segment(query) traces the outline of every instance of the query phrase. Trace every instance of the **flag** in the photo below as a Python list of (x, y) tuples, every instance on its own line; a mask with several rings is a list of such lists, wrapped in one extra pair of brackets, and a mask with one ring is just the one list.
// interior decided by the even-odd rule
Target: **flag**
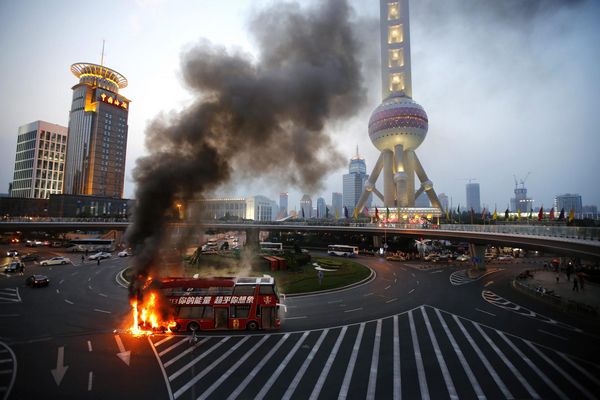
[(531, 219), (532, 217), (532, 213), (533, 209), (531, 207), (530, 212), (528, 216), (528, 219)]
[(508, 207), (505, 211), (505, 219), (508, 220), (509, 218), (509, 211)]
[(486, 214), (486, 210), (487, 211), (485, 207), (484, 207), (482, 211), (482, 219), (484, 219)]
[(495, 209), (493, 214), (492, 217), (492, 218), (494, 221), (497, 220), (497, 210)]
[(550, 220), (554, 220), (555, 217), (554, 212), (554, 207), (552, 207), (550, 211), (550, 212), (549, 216)]
[(369, 217), (369, 212), (367, 207), (364, 208), (364, 213), (366, 217)]
[(346, 206), (344, 206), (344, 215), (347, 220), (348, 217), (348, 210)]
[(543, 217), (543, 206), (541, 207), (540, 208), (538, 215), (538, 221), (542, 221)]
[(329, 217), (329, 210), (327, 206), (326, 208), (326, 219), (330, 218)]
[(358, 209), (359, 208), (355, 207), (353, 213), (353, 218), (356, 219), (358, 218)]
[(337, 207), (336, 206), (335, 214), (335, 218), (336, 220), (339, 219), (339, 211)]
[(450, 219), (450, 215), (449, 208), (446, 208), (446, 220), (449, 221)]
[(517, 210), (517, 216), (519, 222), (521, 218), (521, 213), (520, 208)]
[(461, 215), (460, 214), (460, 204), (457, 208), (457, 214)]
[(301, 209), (302, 218), (305, 218), (305, 214), (304, 209), (302, 206)]
[(375, 207), (375, 218), (377, 222), (379, 220), (379, 216), (377, 207)]
[(559, 215), (559, 220), (563, 220), (565, 216), (565, 212), (564, 208), (562, 208)]
[(389, 208), (386, 208), (386, 220), (389, 220), (389, 217), (390, 213)]
[(316, 215), (317, 219), (320, 217), (319, 212), (319, 207), (317, 207), (316, 210)]
[(572, 209), (569, 211), (568, 218), (568, 222), (572, 222), (574, 220), (575, 214), (574, 209)]

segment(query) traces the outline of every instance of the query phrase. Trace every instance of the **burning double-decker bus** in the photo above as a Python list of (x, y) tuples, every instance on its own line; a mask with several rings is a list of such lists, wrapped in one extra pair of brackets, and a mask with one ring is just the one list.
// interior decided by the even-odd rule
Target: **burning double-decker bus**
[(246, 277), (188, 278), (184, 277), (172, 278), (165, 278), (147, 285), (148, 291), (145, 295), (143, 304), (133, 303), (134, 322), (132, 332), (137, 333), (160, 330), (165, 331), (230, 330), (271, 330), (280, 328), (279, 310), (280, 306), (278, 293), (273, 277), (266, 275), (262, 277)]

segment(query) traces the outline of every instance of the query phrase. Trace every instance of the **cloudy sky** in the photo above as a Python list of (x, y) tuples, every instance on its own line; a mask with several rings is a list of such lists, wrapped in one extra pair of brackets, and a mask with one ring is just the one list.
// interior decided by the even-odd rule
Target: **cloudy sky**
[[(526, 185), (537, 206), (550, 207), (556, 194), (581, 193), (584, 204), (600, 205), (600, 134), (600, 113), (598, 64), (600, 60), (600, 2), (590, 0), (572, 1), (550, 0), (421, 0), (411, 2), (411, 34), (414, 99), (426, 109), (430, 122), (428, 136), (417, 152), (438, 193), (446, 192), (455, 206), (465, 203), (465, 184), (470, 177), (481, 184), (481, 200), (489, 208), (505, 209), (514, 190), (514, 174), (520, 179), (530, 173)], [(181, 57), (202, 40), (260, 61), (261, 57), (248, 24), (260, 9), (284, 2), (248, 0), (216, 1), (108, 0), (93, 8), (77, 1), (0, 1), (0, 90), (3, 99), (0, 109), (0, 192), (7, 192), (13, 171), (18, 126), (40, 119), (67, 126), (72, 87), (78, 81), (69, 71), (72, 62), (100, 62), (102, 40), (106, 40), (105, 64), (126, 76), (130, 85), (120, 92), (133, 101), (130, 108), (125, 195), (132, 198), (135, 188), (131, 173), (137, 159), (152, 150), (145, 148), (145, 130), (157, 114), (181, 111), (193, 101), (193, 95), (185, 86), (181, 72)], [(369, 115), (380, 101), (378, 1), (353, 0), (355, 33), (363, 47), (359, 54), (368, 101), (354, 117), (328, 125), (326, 129), (339, 153), (350, 159), (357, 145), (370, 170), (379, 155), (366, 134)], [(277, 174), (269, 174), (244, 184), (230, 183), (220, 188), (220, 195), (265, 195), (277, 200), (279, 191), (290, 191), (290, 208), (298, 208), (301, 195), (308, 190), (277, 179)], [(321, 195), (330, 204), (332, 191), (342, 191), (342, 169), (323, 172), (322, 189), (309, 189), (314, 200)], [(321, 143), (308, 142), (303, 144), (322, 152)]]

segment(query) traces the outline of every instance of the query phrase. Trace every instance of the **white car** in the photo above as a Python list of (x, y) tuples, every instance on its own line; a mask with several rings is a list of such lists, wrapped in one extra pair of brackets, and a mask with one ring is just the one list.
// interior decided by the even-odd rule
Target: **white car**
[(470, 260), (470, 256), (466, 255), (462, 254), (464, 255), (459, 255), (456, 259), (456, 261), (463, 262), (468, 261)]
[(515, 258), (513, 256), (509, 255), (501, 255), (496, 259), (499, 261), (511, 261)]
[(50, 259), (41, 261), (40, 264), (41, 266), (58, 265), (64, 265), (68, 263), (71, 263), (71, 260), (66, 257), (58, 256)]
[(129, 251), (131, 250), (125, 250), (121, 251), (117, 254), (119, 258), (120, 257), (127, 257), (132, 255), (133, 254)]
[(111, 258), (112, 254), (107, 252), (99, 252), (89, 256), (89, 260), (94, 260)]

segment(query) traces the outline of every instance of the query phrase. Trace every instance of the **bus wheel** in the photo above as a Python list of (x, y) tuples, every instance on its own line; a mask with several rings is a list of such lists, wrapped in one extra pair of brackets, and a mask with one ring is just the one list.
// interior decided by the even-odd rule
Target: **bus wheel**
[(255, 321), (251, 321), (246, 325), (247, 330), (254, 331), (258, 329), (258, 325)]
[(192, 322), (187, 325), (187, 330), (192, 332), (201, 330), (200, 329), (200, 327), (197, 322)]

